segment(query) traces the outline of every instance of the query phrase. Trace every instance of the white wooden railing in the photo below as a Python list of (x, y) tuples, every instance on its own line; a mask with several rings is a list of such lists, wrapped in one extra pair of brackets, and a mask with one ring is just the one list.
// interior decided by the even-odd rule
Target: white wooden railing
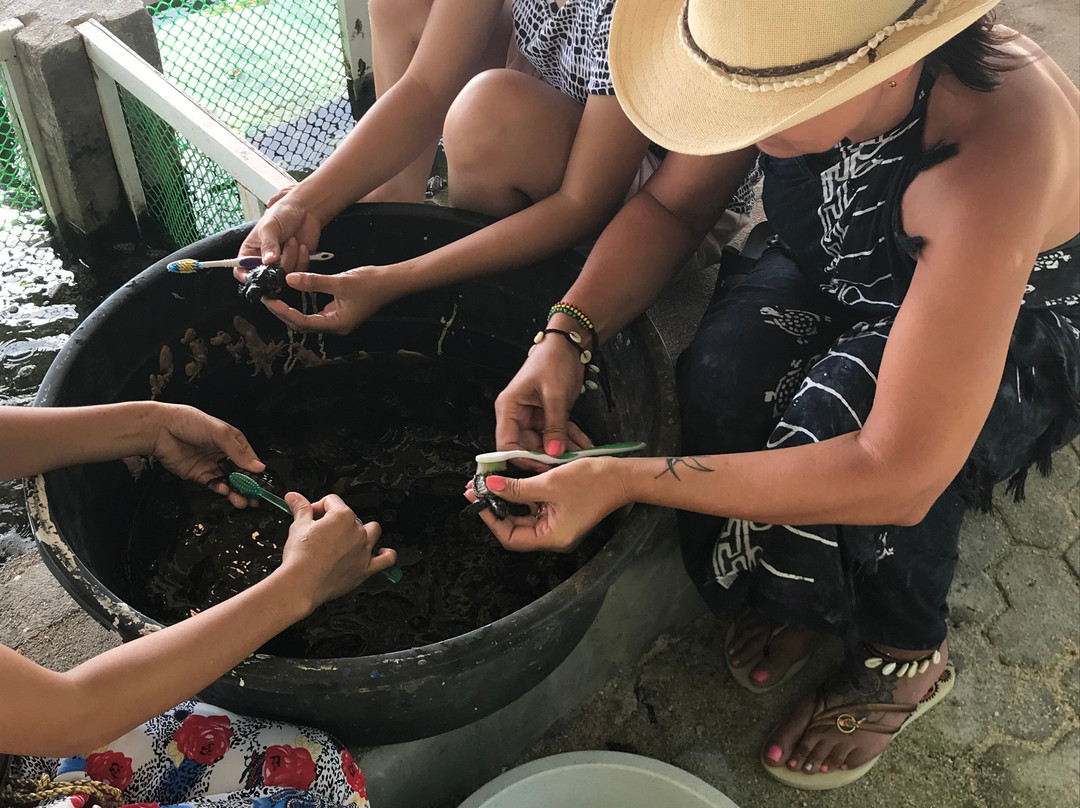
[(170, 125), (236, 180), (245, 219), (258, 219), (272, 195), (294, 182), (290, 175), (254, 148), (188, 95), (182, 88), (159, 72), (97, 21), (91, 20), (75, 27), (82, 37), (93, 69), (102, 112), (121, 179), (133, 211), (139, 217), (146, 208), (146, 201), (124, 117), (117, 87), (122, 87)]

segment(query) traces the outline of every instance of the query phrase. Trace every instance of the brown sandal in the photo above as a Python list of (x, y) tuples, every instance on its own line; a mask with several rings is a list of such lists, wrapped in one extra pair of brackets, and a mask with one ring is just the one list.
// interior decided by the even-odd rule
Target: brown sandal
[[(770, 684), (763, 686), (755, 685), (750, 677), (753, 669), (751, 666), (736, 667), (731, 664), (729, 649), (733, 640), (736, 628), (734, 621), (727, 631), (724, 648), (724, 658), (733, 679), (744, 688), (755, 693), (766, 693), (782, 685), (799, 672), (805, 665), (810, 657), (809, 653), (792, 664), (782, 677)], [(791, 623), (779, 623), (774, 626), (766, 643), (763, 650), (767, 653), (771, 641), (789, 627)]]
[[(924, 697), (916, 704), (867, 703), (842, 705), (825, 709), (825, 693), (818, 692), (818, 706), (806, 730), (836, 727), (843, 734), (851, 734), (859, 730), (891, 735), (895, 736), (947, 696), (954, 686), (956, 677), (955, 669), (950, 661)], [(880, 754), (861, 765), (850, 769), (813, 773), (791, 770), (784, 766), (769, 765), (766, 761), (763, 748), (761, 756), (764, 767), (769, 774), (786, 785), (803, 790), (829, 790), (850, 784), (867, 773), (880, 760)], [(898, 727), (888, 727), (868, 719), (872, 713), (909, 713), (908, 718)]]

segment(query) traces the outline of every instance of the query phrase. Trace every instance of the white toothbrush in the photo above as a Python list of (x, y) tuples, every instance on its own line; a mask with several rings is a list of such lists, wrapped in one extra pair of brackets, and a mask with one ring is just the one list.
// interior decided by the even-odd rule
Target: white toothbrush
[(583, 457), (605, 456), (628, 453), (642, 449), (647, 445), (642, 442), (621, 442), (591, 447), (565, 453), (557, 457), (544, 453), (518, 449), (483, 453), (476, 456), (477, 469), (481, 472), (489, 472), (505, 469), (507, 461), (515, 459), (530, 459), (549, 465), (561, 465)]

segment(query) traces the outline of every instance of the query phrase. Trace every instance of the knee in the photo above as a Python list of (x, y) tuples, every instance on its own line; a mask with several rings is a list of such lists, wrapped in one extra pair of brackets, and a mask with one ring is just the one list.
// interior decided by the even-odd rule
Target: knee
[(433, 0), (369, 0), (368, 5), (370, 21), (373, 29), (384, 35), (390, 31), (416, 28), (415, 35), (417, 40), (430, 11)]
[(497, 164), (499, 154), (512, 146), (512, 133), (520, 104), (518, 90), (523, 75), (513, 70), (502, 68), (484, 71), (471, 79), (458, 95), (448, 110), (443, 129), (444, 148), (450, 170), (459, 176), (463, 172), (472, 173)]
[(748, 359), (740, 354), (706, 342), (695, 341), (680, 356), (677, 365), (677, 388), (683, 436), (683, 451), (689, 454), (718, 453), (758, 450), (762, 447), (772, 425), (771, 408), (758, 385), (749, 382), (743, 371)]

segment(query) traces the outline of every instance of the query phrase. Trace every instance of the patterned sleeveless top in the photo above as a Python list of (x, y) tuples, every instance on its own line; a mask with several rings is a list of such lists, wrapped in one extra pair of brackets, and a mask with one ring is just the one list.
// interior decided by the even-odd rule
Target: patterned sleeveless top
[[(560, 7), (552, 0), (512, 0), (512, 10), (517, 47), (547, 83), (584, 106), (590, 95), (615, 96), (608, 57), (608, 49), (614, 0), (568, 0)], [(740, 187), (727, 208), (738, 215), (748, 215), (756, 204), (756, 187), (761, 178), (760, 170), (756, 166)], [(666, 152), (654, 144), (649, 150), (662, 159)]]
[(545, 81), (583, 105), (589, 95), (614, 95), (608, 56), (608, 44), (614, 0), (567, 0), (561, 8), (552, 0), (512, 0), (512, 11), (518, 48), (540, 74)]
[[(923, 147), (928, 99), (935, 78), (924, 70), (911, 111), (895, 128), (873, 139), (854, 144), (845, 140), (826, 152), (792, 158), (760, 157), (765, 179), (761, 198), (781, 246), (825, 293), (871, 317), (895, 315), (909, 287), (924, 239), (904, 233), (902, 219), (902, 197), (916, 175), (957, 154), (957, 146), (946, 143)], [(1080, 233), (1066, 243), (1037, 256), (1023, 302), (1023, 309), (1052, 309), (1080, 316)]]

